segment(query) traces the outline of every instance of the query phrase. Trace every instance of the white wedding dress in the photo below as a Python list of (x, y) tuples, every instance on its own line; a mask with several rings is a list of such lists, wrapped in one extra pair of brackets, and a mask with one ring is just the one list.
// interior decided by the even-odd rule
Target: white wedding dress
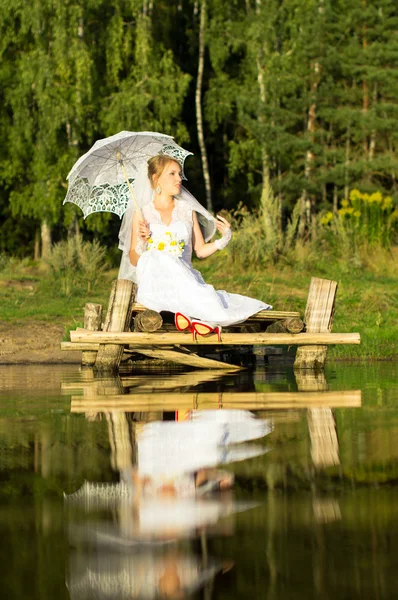
[(156, 210), (152, 201), (142, 209), (143, 217), (148, 223), (153, 238), (160, 238), (170, 231), (177, 240), (183, 240), (185, 244), (182, 256), (178, 257), (166, 251), (147, 250), (142, 253), (137, 264), (137, 276), (138, 288), (136, 300), (147, 308), (158, 312), (162, 311), (179, 312), (190, 318), (202, 320), (214, 325), (226, 326), (244, 321), (250, 316), (264, 309), (273, 308), (264, 302), (241, 295), (215, 290), (213, 286), (206, 284), (200, 273), (192, 267), (192, 209), (187, 202), (176, 198), (171, 223), (167, 226), (161, 219), (160, 213)]

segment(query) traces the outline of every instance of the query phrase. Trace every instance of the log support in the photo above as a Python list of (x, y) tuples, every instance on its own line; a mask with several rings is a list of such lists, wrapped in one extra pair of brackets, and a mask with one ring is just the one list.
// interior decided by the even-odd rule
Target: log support
[[(311, 279), (304, 319), (307, 334), (321, 335), (331, 333), (337, 289), (337, 282), (330, 280), (315, 278)], [(294, 366), (295, 370), (303, 369), (322, 370), (325, 364), (327, 352), (327, 345), (318, 345), (302, 347), (299, 345), (296, 355)]]
[[(131, 280), (118, 279), (113, 284), (103, 331), (109, 333), (125, 332), (129, 330), (130, 323), (132, 315), (132, 306), (135, 299), (136, 287)], [(117, 371), (123, 354), (124, 348), (120, 342), (113, 344), (100, 344), (95, 364), (95, 369), (101, 371)]]
[(161, 315), (157, 311), (147, 309), (147, 310), (138, 313), (134, 318), (134, 331), (148, 332), (152, 332), (156, 331), (162, 327), (163, 323), (163, 319)]
[[(84, 313), (84, 329), (91, 331), (100, 331), (102, 323), (102, 305), (93, 303), (86, 303)], [(87, 366), (92, 366), (95, 364), (97, 356), (97, 350), (83, 350), (82, 353), (82, 365)]]

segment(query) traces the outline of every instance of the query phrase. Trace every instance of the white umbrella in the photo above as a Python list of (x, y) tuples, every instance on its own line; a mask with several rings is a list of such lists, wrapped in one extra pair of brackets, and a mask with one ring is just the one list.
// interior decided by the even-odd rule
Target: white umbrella
[(126, 209), (130, 196), (135, 200), (132, 184), (137, 175), (140, 168), (147, 163), (148, 159), (159, 154), (166, 155), (175, 160), (183, 167), (186, 156), (193, 154), (185, 150), (177, 144), (171, 136), (155, 132), (135, 132), (123, 131), (111, 136), (97, 141), (89, 151), (78, 159), (67, 176), (69, 183), (68, 190), (64, 203), (72, 202), (81, 208), (85, 218), (90, 214), (96, 212), (113, 212), (122, 217)]

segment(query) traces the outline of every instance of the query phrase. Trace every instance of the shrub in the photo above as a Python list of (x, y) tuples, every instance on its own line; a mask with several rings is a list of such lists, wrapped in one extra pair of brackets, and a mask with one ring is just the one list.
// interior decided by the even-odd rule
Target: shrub
[(49, 256), (44, 260), (49, 268), (51, 276), (56, 284), (60, 285), (61, 292), (67, 296), (71, 295), (73, 288), (85, 285), (89, 292), (100, 279), (103, 275), (106, 269), (106, 249), (101, 246), (97, 241), (92, 242), (83, 242), (81, 236), (76, 236), (54, 245)]

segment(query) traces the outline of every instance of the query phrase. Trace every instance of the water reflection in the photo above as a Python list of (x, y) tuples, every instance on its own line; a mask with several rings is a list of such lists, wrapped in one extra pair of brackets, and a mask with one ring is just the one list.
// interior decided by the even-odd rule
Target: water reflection
[[(198, 538), (205, 544), (209, 535), (233, 535), (233, 522), (228, 517), (253, 507), (256, 503), (236, 501), (232, 490), (234, 482), (233, 473), (220, 469), (220, 465), (249, 459), (265, 454), (266, 448), (246, 442), (263, 438), (272, 431), (272, 421), (257, 418), (247, 410), (197, 411), (184, 412), (184, 420), (164, 421), (136, 422), (134, 413), (114, 412), (104, 413), (108, 426), (113, 468), (119, 472), (120, 481), (116, 483), (86, 482), (79, 490), (64, 499), (74, 521), (69, 525), (69, 539), (73, 546), (84, 546), (80, 556), (71, 560), (69, 587), (72, 597), (93, 597), (99, 592), (105, 597), (156, 597), (160, 594), (166, 597), (182, 597), (212, 579), (224, 566), (206, 555), (206, 560), (179, 547), (180, 541)], [(82, 508), (85, 514), (80, 524), (75, 508)], [(174, 548), (159, 551), (166, 543)], [(79, 596), (84, 589), (88, 596)], [(85, 416), (92, 420), (92, 413)]]
[[(4, 598), (35, 598), (150, 597), (260, 598), (313, 597), (388, 598), (394, 596), (396, 570), (393, 557), (397, 555), (397, 494), (398, 458), (396, 440), (398, 425), (396, 370), (390, 365), (368, 365), (366, 369), (340, 366), (324, 378), (314, 375), (293, 379), (293, 373), (275, 369), (232, 375), (151, 371), (106, 378), (88, 370), (24, 367), (0, 369), (0, 549), (4, 558), (0, 567), (0, 587)], [(223, 479), (228, 489), (220, 490)]]
[[(83, 508), (86, 514), (82, 523), (73, 522), (69, 528), (70, 544), (83, 548), (78, 559), (72, 557), (69, 584), (72, 597), (84, 590), (91, 597), (100, 592), (105, 597), (157, 597), (165, 592), (164, 583), (168, 581), (170, 595), (184, 593), (213, 578), (222, 566), (203, 566), (197, 554), (180, 549), (180, 543), (199, 538), (206, 541), (208, 535), (234, 534), (234, 521), (226, 518), (253, 507), (253, 503), (235, 501), (233, 493), (234, 475), (219, 466), (261, 456), (267, 451), (264, 445), (252, 444), (273, 432), (273, 419), (260, 418), (248, 409), (278, 408), (289, 419), (289, 409), (306, 406), (313, 464), (316, 469), (339, 464), (339, 448), (336, 423), (331, 405), (360, 406), (360, 392), (330, 394), (324, 375), (305, 372), (297, 376), (298, 392), (258, 391), (250, 374), (231, 390), (226, 377), (214, 372), (200, 372), (153, 376), (149, 379), (140, 375), (108, 378), (86, 370), (82, 381), (76, 384), (69, 382), (63, 386), (63, 391), (82, 394), (71, 397), (71, 412), (83, 413), (88, 421), (103, 419), (107, 421), (112, 468), (119, 473), (119, 483), (85, 482), (80, 489), (66, 497), (66, 506)], [(340, 505), (335, 498), (322, 497), (313, 489), (313, 514), (316, 522), (325, 523), (341, 519)], [(224, 386), (215, 392), (205, 389), (211, 380), (212, 390), (222, 378)]]

